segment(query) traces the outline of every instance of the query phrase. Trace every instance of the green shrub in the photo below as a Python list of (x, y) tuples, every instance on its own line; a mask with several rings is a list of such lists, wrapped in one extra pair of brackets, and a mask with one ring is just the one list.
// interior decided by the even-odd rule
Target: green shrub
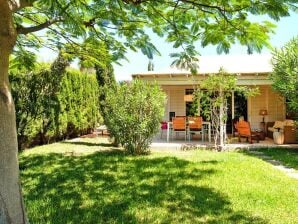
[(74, 70), (63, 72), (62, 76), (58, 77), (47, 68), (34, 71), (34, 72), (15, 71), (10, 74), (10, 78), (16, 109), (16, 117), (19, 147), (22, 148), (38, 144), (45, 144), (45, 143), (78, 136), (78, 135), (88, 133), (101, 119), (98, 108), (99, 102), (98, 96), (99, 92), (95, 75), (84, 74)]
[(270, 76), (270, 77), (273, 82), (272, 87), (282, 95), (286, 98), (287, 111), (292, 118), (298, 120), (298, 35), (284, 45), (281, 49), (274, 50), (272, 59), (273, 71)]
[(164, 114), (165, 95), (157, 85), (151, 85), (137, 80), (130, 83), (117, 84), (115, 88), (106, 88), (106, 108), (105, 106), (106, 114), (105, 121), (111, 134), (116, 140), (119, 143), (124, 147), (126, 151), (132, 154), (141, 154), (147, 151), (154, 135), (158, 132), (160, 125), (160, 121)]

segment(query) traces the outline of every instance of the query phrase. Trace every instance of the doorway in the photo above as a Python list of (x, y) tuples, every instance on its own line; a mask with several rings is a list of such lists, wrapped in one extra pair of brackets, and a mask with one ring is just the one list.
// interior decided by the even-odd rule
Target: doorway
[[(238, 92), (234, 92), (234, 96), (228, 98), (227, 119), (227, 125), (226, 127), (227, 133), (231, 134), (232, 133), (234, 128), (233, 125), (234, 121), (240, 119), (238, 118), (243, 117), (246, 122), (247, 120), (247, 99), (243, 94)], [(234, 101), (233, 103), (232, 100), (234, 97)], [(233, 107), (234, 109), (234, 114), (233, 111)]]
[[(192, 101), (185, 101), (185, 115), (188, 116), (198, 116), (198, 100), (193, 96), (191, 100)], [(192, 95), (194, 95), (194, 89), (185, 89), (185, 96)]]

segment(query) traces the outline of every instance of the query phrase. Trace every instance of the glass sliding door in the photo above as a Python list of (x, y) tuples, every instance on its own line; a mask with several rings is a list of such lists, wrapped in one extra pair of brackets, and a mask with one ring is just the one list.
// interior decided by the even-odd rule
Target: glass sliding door
[(231, 134), (233, 132), (234, 126), (233, 128), (234, 120), (239, 120), (239, 117), (243, 117), (246, 122), (247, 120), (247, 100), (245, 96), (241, 93), (237, 92), (234, 92), (232, 96), (227, 99), (227, 125), (226, 127), (227, 133)]
[(245, 96), (242, 93), (236, 92), (234, 94), (234, 116), (236, 119), (242, 116), (243, 116), (245, 121), (247, 121), (248, 116), (247, 115), (247, 100)]

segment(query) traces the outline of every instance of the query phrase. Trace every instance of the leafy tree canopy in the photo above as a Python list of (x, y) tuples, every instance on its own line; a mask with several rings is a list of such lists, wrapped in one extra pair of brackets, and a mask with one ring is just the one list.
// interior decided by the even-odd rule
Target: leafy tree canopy
[[(84, 60), (92, 54), (95, 59), (90, 60), (102, 60), (101, 48), (111, 54), (110, 60), (116, 62), (120, 59), (125, 58), (125, 52), (129, 49), (135, 51), (139, 49), (151, 60), (154, 54), (160, 54), (157, 48), (150, 42), (150, 38), (146, 32), (150, 29), (161, 37), (172, 43), (174, 48), (184, 49), (182, 54), (175, 54), (171, 56), (185, 60), (191, 59), (199, 53), (192, 46), (199, 41), (203, 47), (210, 44), (217, 45), (217, 53), (228, 53), (232, 44), (239, 43), (246, 46), (249, 54), (255, 51), (259, 52), (265, 46), (269, 47), (269, 36), (273, 31), (274, 25), (267, 21), (260, 23), (249, 21), (249, 15), (269, 15), (272, 19), (277, 20), (284, 16), (288, 16), (291, 9), (297, 10), (297, 0), (287, 0), (283, 1), (271, 0), (260, 1), (256, 0), (224, 0), (220, 1), (176, 0), (88, 0), (20, 0), (12, 6), (15, 26), (18, 36), (17, 45), (15, 49), (16, 59), (20, 59), (20, 52), (26, 52), (26, 49), (36, 49), (44, 46), (55, 49), (60, 48), (66, 43), (72, 46), (73, 53), (84, 55)], [(29, 61), (36, 58), (28, 52), (22, 56), (22, 60)], [(36, 32), (45, 29), (43, 32)]]

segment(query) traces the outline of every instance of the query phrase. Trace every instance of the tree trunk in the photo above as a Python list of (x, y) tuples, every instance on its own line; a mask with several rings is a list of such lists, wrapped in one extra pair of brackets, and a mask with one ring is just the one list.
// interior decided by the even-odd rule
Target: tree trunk
[(9, 3), (11, 1), (4, 0), (0, 0), (0, 12), (1, 16), (0, 23), (0, 54), (1, 52), (0, 61), (0, 224), (22, 224), (26, 223), (26, 217), (24, 209), (22, 195), (19, 180), (19, 175), (18, 158), (17, 154), (18, 150), (16, 129), (15, 112), (14, 104), (12, 98), (8, 78), (9, 56), (15, 44), (17, 34), (13, 25), (12, 12)]
[(220, 96), (219, 96), (221, 100), (219, 114), (220, 130), (219, 139), (220, 137), (219, 145), (219, 149), (222, 150), (224, 145), (224, 101), (223, 103), (224, 99), (224, 98), (222, 90), (220, 90)]

